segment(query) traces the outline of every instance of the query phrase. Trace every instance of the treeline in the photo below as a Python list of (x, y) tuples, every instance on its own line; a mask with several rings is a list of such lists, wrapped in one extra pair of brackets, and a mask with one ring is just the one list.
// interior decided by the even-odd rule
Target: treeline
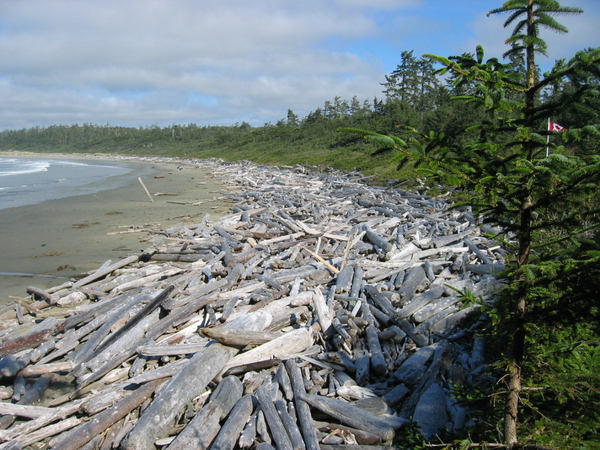
[[(373, 147), (364, 143), (362, 138), (336, 132), (339, 127), (353, 127), (375, 130), (382, 133), (397, 133), (404, 127), (439, 130), (453, 137), (484, 116), (479, 107), (473, 104), (453, 101), (452, 97), (468, 95), (469, 85), (455, 86), (453, 77), (444, 78), (437, 76), (432, 62), (424, 57), (416, 58), (411, 51), (403, 51), (397, 69), (384, 77), (381, 99), (344, 99), (336, 97), (301, 118), (290, 108), (286, 115), (274, 124), (268, 123), (256, 128), (245, 122), (229, 126), (204, 126), (193, 123), (160, 127), (156, 125), (133, 127), (91, 124), (58, 125), (0, 132), (0, 150), (22, 150), (40, 152), (110, 153), (144, 155), (170, 155), (182, 157), (217, 157), (229, 160), (246, 160), (268, 164), (304, 164), (314, 166), (328, 166), (347, 170), (358, 169), (381, 180), (398, 176), (387, 155), (372, 156)], [(572, 117), (553, 117), (565, 127), (577, 121), (577, 114), (598, 114), (598, 107), (593, 107), (584, 112), (573, 111)], [(552, 86), (542, 95), (558, 97), (569, 86)], [(523, 64), (515, 61), (515, 70), (525, 73)]]
[(371, 157), (372, 147), (364, 144), (361, 138), (336, 132), (339, 127), (357, 127), (377, 130), (384, 133), (392, 133), (404, 126), (442, 130), (448, 134), (453, 134), (479, 114), (475, 106), (451, 101), (453, 96), (462, 94), (462, 87), (458, 90), (452, 86), (452, 80), (444, 80), (432, 74), (434, 69), (429, 59), (413, 57), (413, 51), (405, 51), (396, 70), (387, 76), (382, 84), (382, 98), (366, 99), (353, 98), (349, 100), (336, 97), (303, 117), (299, 117), (291, 108), (278, 123), (254, 127), (245, 122), (229, 126), (204, 126), (193, 123), (160, 127), (156, 125), (133, 127), (91, 124), (58, 125), (0, 132), (0, 150), (19, 150), (39, 152), (115, 153), (119, 154), (168, 155), (184, 157), (218, 157), (230, 160), (250, 160), (258, 163), (279, 164), (304, 164), (316, 166), (330, 166), (341, 169), (359, 169), (368, 174), (377, 174), (383, 178), (395, 176), (394, 167), (389, 166), (387, 157)]

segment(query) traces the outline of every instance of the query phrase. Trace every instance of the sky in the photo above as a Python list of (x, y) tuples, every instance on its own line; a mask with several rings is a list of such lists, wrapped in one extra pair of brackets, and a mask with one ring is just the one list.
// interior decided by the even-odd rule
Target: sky
[[(289, 108), (301, 118), (338, 96), (345, 100), (383, 98), (381, 84), (400, 62), (401, 52), (413, 50), (416, 58), (426, 53), (448, 56), (474, 51), (477, 44), (483, 45), (487, 57), (501, 56), (508, 48), (503, 44), (513, 28), (502, 28), (507, 15), (485, 16), (488, 11), (501, 6), (502, 0), (0, 0), (0, 130), (89, 123), (139, 127), (194, 123), (198, 125), (232, 125), (246, 122), (256, 127), (285, 118)], [(556, 59), (572, 57), (579, 50), (600, 46), (600, 0), (561, 0), (561, 5), (584, 8), (584, 15), (556, 17), (571, 31), (566, 36), (545, 32), (542, 36), (550, 47), (549, 57), (537, 60), (543, 68), (550, 68)]]

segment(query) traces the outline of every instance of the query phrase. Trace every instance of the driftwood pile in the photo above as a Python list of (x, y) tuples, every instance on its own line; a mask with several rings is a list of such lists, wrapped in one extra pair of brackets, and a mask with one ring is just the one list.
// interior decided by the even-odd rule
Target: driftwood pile
[(369, 187), (358, 174), (313, 174), (299, 168), (279, 169), (196, 160), (196, 164), (224, 179), (234, 206), (231, 214), (212, 222), (208, 216), (199, 223), (178, 226), (152, 234), (152, 246), (139, 255), (106, 264), (84, 278), (44, 291), (30, 286), (31, 299), (18, 299), (1, 312), (0, 353), (0, 448), (16, 449), (41, 443), (51, 449), (131, 449), (250, 448), (292, 450), (392, 445), (398, 429), (414, 419), (427, 439), (464, 429), (471, 417), (453, 398), (453, 386), (477, 382), (485, 373), (482, 339), (476, 337), (482, 314), (478, 303), (465, 304), (466, 292), (487, 301), (498, 287), (493, 273), (501, 269), (504, 251), (486, 238), (468, 210), (449, 210), (445, 201), (392, 187)]

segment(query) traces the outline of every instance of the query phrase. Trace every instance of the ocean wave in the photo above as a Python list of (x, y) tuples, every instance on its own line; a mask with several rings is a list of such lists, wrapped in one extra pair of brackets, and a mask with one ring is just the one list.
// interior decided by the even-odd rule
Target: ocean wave
[(91, 164), (83, 162), (67, 161), (61, 161), (63, 160), (55, 162), (59, 163), (64, 166), (79, 166), (88, 167), (103, 168), (112, 169), (123, 170), (123, 167), (121, 166), (106, 164)]
[(46, 160), (30, 160), (7, 158), (0, 158), (0, 176), (9, 176), (41, 172), (46, 172), (51, 164), (51, 162)]

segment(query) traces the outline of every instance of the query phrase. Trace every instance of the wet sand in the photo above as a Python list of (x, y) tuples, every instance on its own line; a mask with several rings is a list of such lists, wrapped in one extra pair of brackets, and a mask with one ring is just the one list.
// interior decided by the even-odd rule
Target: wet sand
[[(162, 229), (181, 223), (192, 225), (200, 222), (207, 212), (214, 220), (228, 212), (231, 205), (225, 198), (222, 186), (218, 178), (190, 165), (182, 165), (183, 169), (178, 171), (176, 163), (162, 164), (152, 164), (156, 172), (143, 180), (154, 200), (153, 204), (136, 178), (126, 186), (89, 195), (71, 197), (36, 205), (0, 210), (0, 273), (36, 274), (31, 276), (0, 275), (0, 305), (8, 303), (10, 296), (26, 297), (26, 287), (32, 285), (43, 289), (60, 284), (68, 279), (97, 268), (109, 259), (114, 261), (131, 254), (137, 254), (150, 245), (148, 232), (122, 232), (152, 224), (159, 224)], [(67, 157), (63, 159), (82, 159), (75, 156)], [(156, 193), (171, 194), (157, 196)]]

